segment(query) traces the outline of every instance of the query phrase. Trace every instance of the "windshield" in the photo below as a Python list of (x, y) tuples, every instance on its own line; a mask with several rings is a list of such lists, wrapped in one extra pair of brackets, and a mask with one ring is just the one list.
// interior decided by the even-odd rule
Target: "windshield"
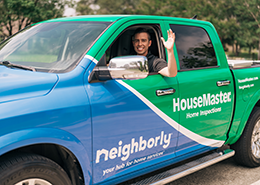
[(98, 22), (54, 22), (50, 23), (42, 23), (27, 28), (14, 35), (0, 44), (0, 61), (9, 61), (10, 63), (32, 67), (38, 71), (55, 72), (64, 72), (72, 67), (74, 68), (78, 60), (86, 51), (102, 32), (107, 28), (110, 23)]

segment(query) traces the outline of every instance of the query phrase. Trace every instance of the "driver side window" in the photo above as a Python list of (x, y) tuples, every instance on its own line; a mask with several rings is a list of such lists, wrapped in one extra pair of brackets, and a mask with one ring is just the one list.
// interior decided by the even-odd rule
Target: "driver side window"
[(136, 55), (132, 42), (132, 38), (136, 29), (140, 28), (146, 28), (149, 32), (151, 36), (152, 43), (149, 49), (152, 54), (161, 58), (165, 58), (165, 51), (161, 42), (160, 38), (162, 35), (159, 25), (137, 25), (126, 28), (121, 34), (120, 34), (106, 51), (105, 53), (98, 63), (97, 66), (104, 66), (108, 65), (110, 60), (115, 57), (122, 56), (132, 55)]

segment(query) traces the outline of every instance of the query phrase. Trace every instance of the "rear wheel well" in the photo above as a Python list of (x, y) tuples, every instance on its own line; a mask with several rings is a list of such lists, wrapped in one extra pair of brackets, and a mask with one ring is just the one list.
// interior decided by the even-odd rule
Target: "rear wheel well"
[(66, 172), (71, 180), (73, 185), (83, 185), (84, 183), (83, 172), (79, 163), (77, 159), (74, 155), (74, 154), (64, 147), (59, 145), (51, 144), (36, 144), (38, 145), (33, 145), (27, 146), (14, 150), (3, 155), (2, 155), (1, 159), (2, 157), (6, 158), (10, 155), (14, 155), (17, 153), (31, 153), (40, 155), (50, 159), (60, 165)]
[(259, 99), (255, 106), (256, 108), (256, 106), (259, 107), (260, 107), (260, 101)]

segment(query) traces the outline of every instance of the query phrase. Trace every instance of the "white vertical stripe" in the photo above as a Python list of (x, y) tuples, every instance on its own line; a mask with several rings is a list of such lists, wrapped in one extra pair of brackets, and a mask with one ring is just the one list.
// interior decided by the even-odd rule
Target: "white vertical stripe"
[(90, 59), (92, 61), (96, 64), (99, 62), (93, 57), (89, 55), (86, 55), (84, 58)]

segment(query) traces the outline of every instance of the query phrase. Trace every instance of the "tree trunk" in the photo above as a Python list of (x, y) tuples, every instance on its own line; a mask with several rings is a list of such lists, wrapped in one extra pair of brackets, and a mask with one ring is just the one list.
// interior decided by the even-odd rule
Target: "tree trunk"
[(236, 56), (239, 56), (239, 50), (237, 42), (236, 45)]

